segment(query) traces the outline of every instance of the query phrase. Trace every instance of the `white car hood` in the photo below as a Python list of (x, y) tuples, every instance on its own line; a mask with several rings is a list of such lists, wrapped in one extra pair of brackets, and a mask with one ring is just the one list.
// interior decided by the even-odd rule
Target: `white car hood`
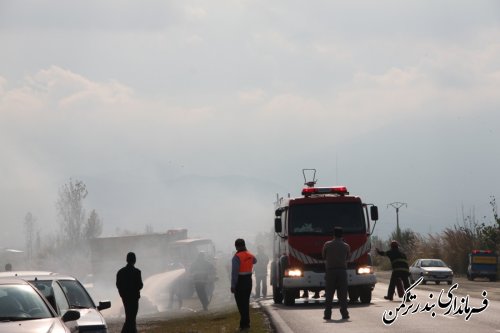
[(105, 327), (106, 325), (104, 320), (102, 316), (98, 310), (94, 309), (72, 309), (80, 312), (80, 317), (77, 321), (77, 325), (80, 327), (81, 326), (100, 326)]
[(433, 272), (445, 272), (450, 273), (453, 271), (449, 268), (445, 267), (424, 267), (420, 268), (424, 271)]
[(18, 333), (16, 332), (25, 333), (66, 333), (70, 330), (65, 326), (62, 323), (58, 318), (46, 318), (44, 319), (3, 322), (0, 323), (0, 333)]

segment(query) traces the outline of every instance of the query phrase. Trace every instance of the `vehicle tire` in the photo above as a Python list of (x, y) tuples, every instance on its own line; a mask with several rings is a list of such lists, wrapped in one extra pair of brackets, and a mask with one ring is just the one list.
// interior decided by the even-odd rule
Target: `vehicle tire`
[(471, 281), (473, 280), (470, 274), (468, 272), (467, 274), (467, 278), (470, 282)]
[(440, 284), (440, 281), (435, 281), (435, 284), (438, 285)]
[(472, 273), (470, 276), (470, 280), (473, 281), (474, 281), (475, 277)]
[(489, 278), (490, 282), (495, 282), (496, 280), (496, 276), (490, 276)]
[(275, 304), (282, 304), (283, 300), (283, 296), (281, 292), (280, 288), (275, 285), (272, 286), (273, 290), (273, 300)]
[(359, 287), (349, 287), (348, 289), (349, 301), (352, 302), (357, 302), (359, 298), (360, 294), (360, 292)]
[(285, 289), (285, 287), (282, 291), (284, 301), (284, 305), (289, 306), (291, 306), (295, 304), (295, 300), (296, 292), (294, 289)]
[(360, 288), (360, 292), (359, 294), (361, 303), (364, 304), (369, 304), (371, 301), (372, 296), (372, 292), (371, 288), (367, 287), (362, 287), (364, 288)]
[(427, 283), (427, 282), (424, 278), (422, 281), (423, 286), (424, 285), (428, 284)]
[(447, 281), (447, 284), (450, 285), (452, 284), (452, 281)]

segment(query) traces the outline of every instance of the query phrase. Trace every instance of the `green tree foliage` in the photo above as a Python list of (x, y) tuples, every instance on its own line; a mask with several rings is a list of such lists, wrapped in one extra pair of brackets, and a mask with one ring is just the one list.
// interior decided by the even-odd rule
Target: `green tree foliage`
[(429, 234), (426, 236), (422, 236), (418, 235), (417, 239), (416, 239), (414, 244), (414, 248), (408, 251), (409, 259), (411, 258), (411, 263), (418, 258), (443, 258), (443, 241), (441, 235), (435, 235)]
[(90, 214), (90, 215), (84, 227), (84, 235), (85, 239), (90, 239), (95, 238), (101, 235), (102, 231), (102, 222), (94, 208)]
[(56, 205), (61, 225), (61, 231), (64, 239), (73, 244), (79, 244), (83, 238), (83, 234), (86, 214), (83, 205), (83, 201), (88, 194), (85, 184), (81, 181), (74, 181), (70, 179), (69, 183), (63, 185), (59, 191), (59, 198)]
[[(403, 252), (407, 253), (413, 249), (414, 249), (419, 237), (419, 235), (410, 229), (405, 229), (400, 231), (399, 247)], [(396, 230), (391, 233), (390, 238), (387, 243), (387, 247), (389, 247), (392, 240), (397, 240), (397, 230)]]
[(498, 214), (498, 207), (496, 201), (496, 199), (493, 195), (490, 199), (490, 205), (492, 209), (493, 217), (493, 223), (490, 225), (484, 225), (481, 231), (481, 236), (483, 245), (485, 249), (490, 249), (495, 251), (500, 252), (500, 218)]
[(74, 181), (70, 179), (69, 183), (63, 185), (59, 191), (59, 197), (56, 203), (57, 210), (61, 226), (61, 234), (62, 242), (72, 244), (72, 246), (79, 245), (85, 240), (97, 237), (102, 233), (102, 228), (103, 224), (101, 219), (95, 210), (92, 210), (88, 218), (83, 203), (88, 194), (88, 190), (83, 182), (78, 180)]

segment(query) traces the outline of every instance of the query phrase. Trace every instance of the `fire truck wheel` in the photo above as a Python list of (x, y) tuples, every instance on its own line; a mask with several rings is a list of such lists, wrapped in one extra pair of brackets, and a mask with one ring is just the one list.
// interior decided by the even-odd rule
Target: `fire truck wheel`
[(283, 300), (283, 296), (281, 292), (280, 288), (274, 285), (273, 286), (273, 300), (275, 304), (282, 304)]
[(294, 289), (285, 289), (284, 287), (283, 292), (284, 304), (288, 306), (294, 305), (295, 304), (295, 300), (296, 292)]

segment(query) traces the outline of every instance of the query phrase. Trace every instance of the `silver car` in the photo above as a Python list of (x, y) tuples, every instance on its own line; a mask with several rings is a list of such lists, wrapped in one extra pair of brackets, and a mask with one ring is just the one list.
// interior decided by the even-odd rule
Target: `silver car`
[[(63, 333), (70, 333), (76, 331), (75, 325), (66, 325), (80, 318), (80, 313), (73, 310), (66, 311), (61, 318), (56, 312), (49, 303), (47, 299), (43, 297), (40, 291), (31, 284), (19, 278), (2, 278), (0, 281), (0, 333), (13, 333), (40, 332)], [(73, 330), (69, 329), (73, 326)]]
[(80, 318), (75, 322), (79, 332), (92, 333), (108, 333), (107, 325), (100, 311), (111, 307), (111, 301), (102, 301), (96, 306), (88, 293), (81, 283), (74, 277), (56, 273), (41, 271), (16, 271), (12, 272), (4, 272), (0, 273), (0, 277), (9, 275), (16, 276), (32, 283), (45, 297), (50, 303), (59, 315), (62, 315), (69, 310), (74, 310), (80, 312)]
[(423, 278), (422, 284), (426, 284), (428, 281), (432, 281), (439, 285), (441, 281), (447, 282), (451, 286), (453, 279), (453, 273), (452, 269), (447, 266), (441, 259), (417, 259), (410, 267), (410, 282), (412, 283), (417, 280), (422, 276)]

